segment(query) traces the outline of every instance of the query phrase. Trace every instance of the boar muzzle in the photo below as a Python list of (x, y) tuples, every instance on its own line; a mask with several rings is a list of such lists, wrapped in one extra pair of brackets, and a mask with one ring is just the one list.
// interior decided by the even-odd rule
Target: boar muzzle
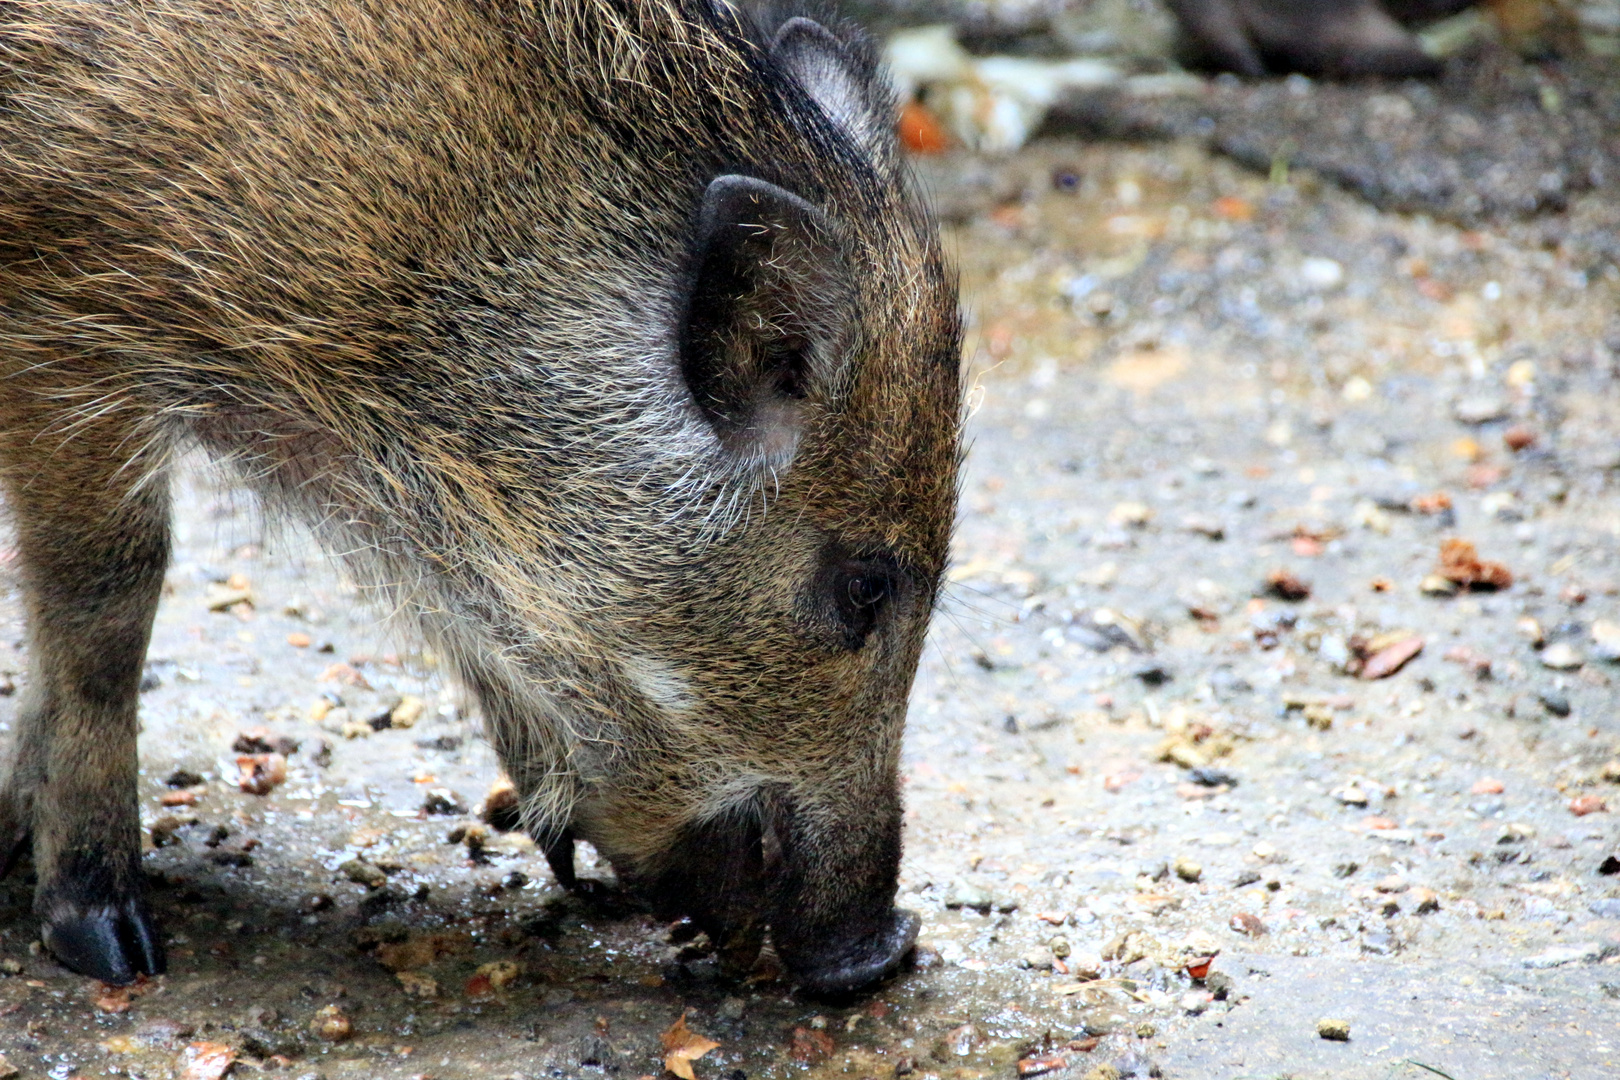
[(776, 952), (799, 987), (814, 995), (835, 996), (855, 992), (897, 971), (914, 948), (919, 917), (894, 905), (900, 852), (899, 800), (886, 796), (882, 806), (859, 812), (853, 800), (841, 813), (817, 812), (778, 796), (766, 796), (752, 806), (690, 828), (662, 861), (663, 871), (648, 877), (626, 876), (626, 883), (647, 897), (664, 916), (687, 916), (706, 932), (718, 950), (723, 973), (737, 978), (745, 974), (757, 957), (767, 926)]

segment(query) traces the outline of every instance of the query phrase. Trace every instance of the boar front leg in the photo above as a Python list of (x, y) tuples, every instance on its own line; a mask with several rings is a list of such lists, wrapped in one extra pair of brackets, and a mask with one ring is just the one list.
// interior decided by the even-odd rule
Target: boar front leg
[(140, 858), (136, 744), (139, 677), (169, 555), (168, 493), (165, 478), (142, 465), (105, 456), (138, 442), (128, 425), (103, 421), (67, 437), (10, 414), (1, 447), (10, 514), (14, 521), (28, 617), (30, 672), (8, 769), (0, 786), (0, 854), (11, 855), (31, 835), (37, 882), (35, 904), (44, 944), (68, 967), (111, 984), (125, 984), (165, 969), (161, 940), (143, 899)]

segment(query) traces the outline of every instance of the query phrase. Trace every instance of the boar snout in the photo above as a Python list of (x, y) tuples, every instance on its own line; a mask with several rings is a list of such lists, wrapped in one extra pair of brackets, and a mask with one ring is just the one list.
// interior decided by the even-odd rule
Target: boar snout
[(798, 985), (814, 995), (834, 996), (857, 991), (897, 971), (914, 946), (919, 923), (917, 915), (894, 907), (900, 851), (900, 816), (897, 799), (877, 809), (853, 799), (836, 812), (816, 813), (771, 792), (751, 805), (690, 827), (658, 860), (661, 869), (651, 874), (621, 871), (621, 878), (666, 917), (688, 917), (707, 934), (717, 949), (724, 975), (741, 979), (752, 967), (768, 929), (777, 953)]
[[(913, 948), (919, 924), (916, 914), (894, 907), (901, 848), (901, 816), (898, 798), (891, 792), (876, 801), (851, 797), (836, 809), (820, 809), (802, 804), (773, 806), (766, 847), (767, 862), (776, 863), (770, 924), (775, 950), (804, 989), (819, 995), (836, 995), (858, 990), (895, 972)], [(780, 853), (772, 852), (772, 838)]]
[(874, 917), (852, 917), (840, 926), (801, 941), (801, 935), (772, 930), (778, 952), (800, 985), (813, 995), (833, 997), (857, 991), (896, 972), (914, 948), (920, 922), (916, 913), (884, 903), (886, 910)]

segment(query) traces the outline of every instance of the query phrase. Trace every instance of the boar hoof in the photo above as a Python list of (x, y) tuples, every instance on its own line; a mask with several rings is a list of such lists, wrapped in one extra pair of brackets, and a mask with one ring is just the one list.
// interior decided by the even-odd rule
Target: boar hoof
[(570, 892), (579, 892), (579, 881), (576, 875), (574, 862), (575, 840), (571, 830), (564, 829), (553, 838), (543, 844), (543, 853), (556, 881), (561, 887)]
[(46, 920), (42, 930), (42, 940), (51, 953), (66, 967), (111, 985), (129, 985), (140, 975), (160, 975), (167, 968), (158, 928), (140, 900), (128, 900), (117, 906), (98, 905), (73, 912), (60, 909)]
[(804, 990), (816, 996), (835, 997), (857, 991), (896, 972), (913, 950), (920, 923), (919, 917), (911, 911), (895, 908), (889, 926), (885, 931), (828, 955), (809, 958), (811, 962), (798, 966), (789, 963), (794, 975)]

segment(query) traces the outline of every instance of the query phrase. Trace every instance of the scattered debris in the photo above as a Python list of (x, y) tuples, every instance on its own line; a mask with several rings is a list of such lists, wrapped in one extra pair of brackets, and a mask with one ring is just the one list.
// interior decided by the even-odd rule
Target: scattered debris
[(1268, 933), (1267, 928), (1259, 918), (1249, 912), (1236, 912), (1229, 919), (1230, 928), (1236, 932), (1249, 937), (1259, 937)]
[(436, 999), (440, 992), (439, 985), (435, 979), (419, 972), (409, 970), (396, 972), (395, 976), (406, 996), (429, 1000)]
[(1311, 594), (1311, 586), (1290, 570), (1283, 568), (1275, 568), (1268, 572), (1265, 579), (1265, 593), (1286, 601), (1297, 602), (1308, 598)]
[(244, 793), (262, 796), (267, 795), (287, 779), (287, 758), (279, 753), (239, 755), (235, 760), (240, 772), (239, 787)]
[(1493, 591), (1510, 588), (1515, 578), (1504, 563), (1481, 560), (1473, 542), (1458, 538), (1450, 538), (1442, 541), (1438, 564), (1435, 574), (1454, 583), (1460, 587), (1478, 591)]
[(189, 1045), (181, 1052), (179, 1063), (179, 1080), (221, 1080), (232, 1068), (236, 1061), (236, 1051), (227, 1044), (212, 1042), (197, 1042)]

